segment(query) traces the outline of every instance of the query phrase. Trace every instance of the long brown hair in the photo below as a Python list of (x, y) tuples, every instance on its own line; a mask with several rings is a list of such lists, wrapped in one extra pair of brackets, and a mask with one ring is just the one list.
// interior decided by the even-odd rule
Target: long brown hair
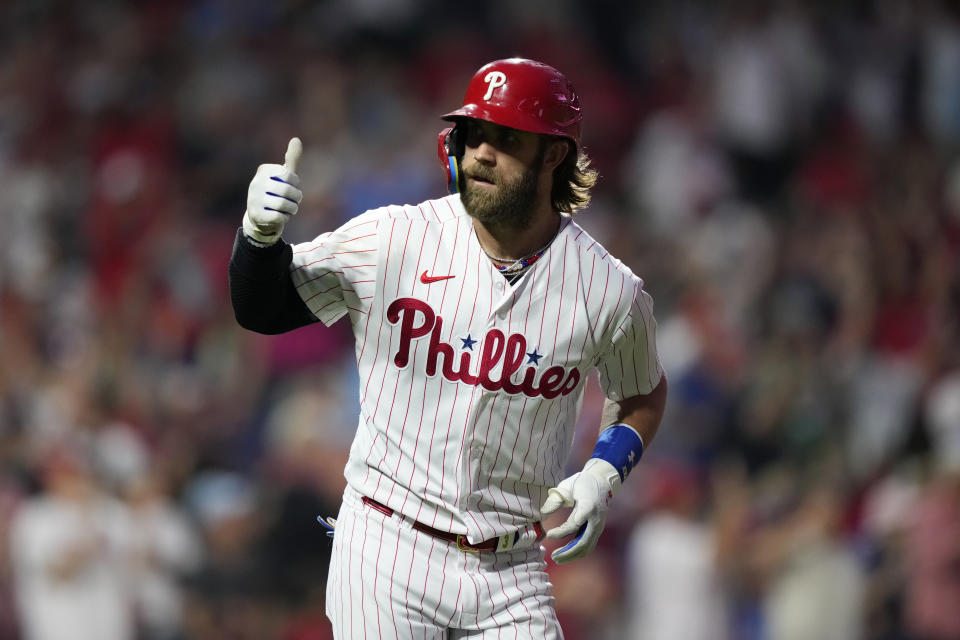
[(588, 205), (591, 199), (590, 191), (597, 181), (599, 172), (590, 167), (591, 161), (587, 154), (582, 149), (578, 150), (572, 142), (568, 142), (569, 151), (563, 161), (553, 171), (553, 184), (551, 192), (551, 203), (554, 209), (562, 212), (572, 214)]

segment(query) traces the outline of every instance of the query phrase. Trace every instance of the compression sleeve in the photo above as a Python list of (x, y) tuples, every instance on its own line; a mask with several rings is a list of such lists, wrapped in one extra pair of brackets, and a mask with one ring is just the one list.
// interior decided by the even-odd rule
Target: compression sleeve
[(281, 239), (276, 244), (263, 248), (254, 246), (246, 241), (241, 229), (237, 233), (229, 265), (229, 281), (231, 301), (236, 318), (239, 324), (246, 329), (264, 334), (277, 334), (292, 330), (318, 321), (298, 294), (290, 275), (292, 247)]

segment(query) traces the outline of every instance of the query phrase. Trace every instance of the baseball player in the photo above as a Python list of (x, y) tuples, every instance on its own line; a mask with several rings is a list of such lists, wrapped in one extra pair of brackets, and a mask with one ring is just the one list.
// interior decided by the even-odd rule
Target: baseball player
[[(596, 176), (580, 144), (581, 110), (574, 88), (558, 70), (539, 62), (515, 58), (490, 62), (472, 76), (462, 107), (443, 116), (452, 125), (440, 133), (440, 153), (452, 195), (416, 205), (388, 206), (366, 212), (309, 242), (291, 245), (280, 239), (285, 221), (297, 212), (302, 196), (296, 171), (302, 141), (291, 139), (283, 165), (261, 165), (249, 186), (247, 208), (230, 263), (231, 296), (238, 321), (247, 329), (270, 334), (347, 316), (356, 339), (361, 411), (345, 474), (347, 485), (336, 524), (325, 605), (337, 638), (562, 638), (547, 577), (541, 519), (562, 507), (573, 508), (565, 522), (545, 534), (571, 540), (551, 555), (558, 564), (582, 557), (595, 548), (611, 500), (656, 433), (668, 388), (657, 356), (652, 301), (641, 280), (586, 233), (571, 216), (586, 204)], [(602, 428), (591, 458), (581, 471), (563, 479), (588, 373), (595, 367), (607, 400)]]

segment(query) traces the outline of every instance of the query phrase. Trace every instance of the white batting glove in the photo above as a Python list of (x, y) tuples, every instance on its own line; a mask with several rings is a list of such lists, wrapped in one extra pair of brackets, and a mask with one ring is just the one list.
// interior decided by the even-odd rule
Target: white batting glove
[(302, 144), (300, 138), (294, 137), (289, 142), (283, 165), (273, 164), (260, 165), (248, 188), (247, 208), (243, 218), (243, 232), (248, 238), (261, 245), (268, 246), (277, 242), (289, 217), (297, 213), (302, 196), (296, 171), (302, 152)]
[(563, 524), (548, 531), (546, 537), (551, 538), (564, 538), (577, 532), (577, 536), (566, 545), (554, 551), (551, 556), (556, 563), (562, 564), (585, 556), (594, 549), (605, 524), (609, 503), (621, 485), (621, 479), (615, 467), (604, 459), (590, 458), (581, 471), (561, 481), (557, 487), (549, 489), (548, 496), (541, 508), (542, 515), (549, 515), (561, 507), (573, 507), (572, 513)]

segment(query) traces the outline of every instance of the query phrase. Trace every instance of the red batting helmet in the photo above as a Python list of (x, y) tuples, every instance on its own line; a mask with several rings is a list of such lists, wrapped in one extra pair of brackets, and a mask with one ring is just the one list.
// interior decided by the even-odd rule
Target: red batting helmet
[(571, 83), (556, 69), (543, 63), (523, 58), (511, 58), (491, 62), (480, 68), (471, 79), (461, 108), (446, 114), (441, 118), (454, 121), (462, 117), (473, 118), (528, 132), (566, 137), (579, 147), (581, 115), (579, 99)]

